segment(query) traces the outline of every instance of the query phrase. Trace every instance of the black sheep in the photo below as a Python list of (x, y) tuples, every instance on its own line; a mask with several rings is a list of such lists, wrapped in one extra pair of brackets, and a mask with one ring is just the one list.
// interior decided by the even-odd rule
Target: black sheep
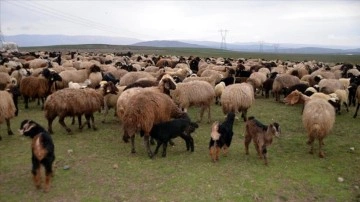
[(42, 164), (45, 168), (45, 175), (46, 175), (44, 192), (48, 192), (50, 187), (50, 180), (53, 175), (52, 165), (55, 159), (54, 144), (50, 135), (44, 128), (37, 123), (31, 120), (25, 120), (21, 123), (19, 132), (23, 135), (32, 138), (32, 168), (33, 180), (38, 190), (41, 186), (41, 179), (40, 168)]
[(235, 113), (231, 112), (229, 113), (228, 113), (226, 118), (224, 122), (218, 125), (218, 129), (217, 131), (220, 135), (218, 140), (211, 138), (209, 144), (209, 146), (210, 154), (214, 162), (218, 160), (218, 157), (220, 149), (223, 149), (223, 152), (226, 157), (228, 150), (230, 146), (232, 141), (233, 133), (233, 125), (235, 118)]
[(297, 90), (301, 92), (301, 93), (305, 93), (306, 89), (310, 88), (309, 87), (309, 85), (302, 83), (298, 83), (300, 84), (296, 84), (288, 88), (284, 88), (283, 90), (284, 96), (285, 97), (291, 93), (292, 91)]
[(179, 136), (185, 140), (187, 149), (189, 152), (189, 150), (194, 151), (194, 142), (192, 136), (191, 138), (191, 133), (193, 133), (199, 125), (191, 121), (187, 114), (185, 114), (185, 117), (180, 118), (165, 122), (154, 125), (150, 133), (150, 136), (155, 139), (156, 139), (157, 143), (156, 150), (155, 148), (154, 154), (157, 154), (158, 150), (161, 145), (163, 145), (163, 150), (162, 157), (166, 157), (166, 153), (167, 145), (170, 140)]

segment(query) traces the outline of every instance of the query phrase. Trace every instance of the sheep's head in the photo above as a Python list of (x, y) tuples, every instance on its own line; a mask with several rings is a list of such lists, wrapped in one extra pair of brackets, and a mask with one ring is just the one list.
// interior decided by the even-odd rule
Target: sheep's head
[(284, 98), (284, 103), (286, 104), (293, 105), (300, 102), (301, 98), (301, 92), (300, 92), (297, 90), (294, 91), (289, 94), (289, 95)]
[(272, 135), (276, 137), (280, 137), (281, 131), (280, 126), (277, 122), (273, 122), (275, 123), (270, 124), (268, 128), (268, 130)]
[(108, 83), (104, 84), (103, 91), (103, 95), (106, 95), (110, 93), (113, 94), (117, 94), (119, 90), (118, 89), (112, 82), (106, 82)]
[(176, 84), (175, 80), (170, 76), (171, 75), (165, 74), (160, 81), (159, 84), (165, 88), (163, 89), (166, 89), (168, 91), (176, 89)]

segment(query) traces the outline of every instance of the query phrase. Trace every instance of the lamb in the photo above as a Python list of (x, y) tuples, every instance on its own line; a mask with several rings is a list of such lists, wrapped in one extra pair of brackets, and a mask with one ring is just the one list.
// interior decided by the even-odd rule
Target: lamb
[(245, 147), (245, 151), (246, 155), (249, 155), (249, 145), (251, 141), (252, 140), (253, 140), (255, 148), (258, 154), (261, 159), (264, 159), (265, 165), (268, 165), (267, 154), (267, 147), (271, 145), (272, 143), (273, 137), (279, 137), (280, 133), (280, 125), (276, 122), (273, 123), (268, 125), (268, 126), (263, 124), (253, 117), (248, 117), (250, 118), (246, 121), (245, 130), (245, 139), (244, 143)]
[(232, 141), (233, 133), (233, 126), (235, 118), (235, 113), (231, 112), (229, 112), (224, 122), (220, 124), (218, 122), (214, 122), (212, 126), (211, 138), (209, 144), (210, 155), (212, 159), (213, 163), (219, 160), (219, 154), (221, 149), (223, 149), (223, 153), (225, 157), (226, 156), (228, 152), (228, 148), (230, 147)]
[(89, 79), (89, 75), (92, 73), (100, 72), (101, 71), (100, 67), (96, 65), (93, 65), (88, 68), (89, 69), (71, 70), (66, 70), (59, 73), (60, 77), (62, 78), (62, 82), (56, 82), (57, 87), (60, 89), (62, 89), (68, 87), (68, 84), (70, 81), (78, 83), (82, 83), (83, 82), (87, 79)]
[(325, 94), (329, 94), (333, 93), (338, 89), (345, 89), (345, 87), (343, 83), (337, 79), (322, 79), (319, 83), (319, 91), (325, 93)]
[[(8, 135), (13, 135), (10, 124), (10, 119), (14, 117), (15, 117), (16, 108), (14, 104), (14, 102), (10, 93), (5, 90), (0, 90), (0, 98), (1, 96), (0, 105), (0, 124), (1, 124), (5, 121), (6, 121), (7, 127), (7, 131)], [(0, 136), (0, 140), (2, 140), (1, 134)]]
[(82, 129), (84, 125), (81, 124), (81, 117), (84, 113), (86, 119), (86, 123), (90, 126), (90, 118), (92, 122), (92, 127), (95, 131), (97, 129), (95, 125), (94, 120), (93, 113), (100, 110), (103, 104), (103, 96), (95, 90), (90, 88), (80, 89), (73, 89), (67, 88), (58, 91), (50, 95), (46, 100), (44, 106), (45, 117), (48, 121), (48, 131), (52, 134), (53, 132), (52, 127), (52, 123), (55, 118), (59, 115), (59, 123), (65, 128), (68, 133), (71, 133), (71, 129), (67, 127), (64, 121), (66, 116), (78, 116), (79, 122), (79, 129)]
[(131, 152), (136, 154), (134, 140), (136, 132), (143, 131), (144, 135), (144, 142), (146, 146), (147, 152), (149, 157), (152, 158), (153, 154), (150, 148), (149, 139), (151, 130), (154, 124), (168, 121), (172, 118), (177, 118), (181, 117), (185, 114), (178, 108), (170, 97), (162, 93), (153, 91), (144, 91), (144, 92), (134, 95), (131, 100), (132, 104), (127, 106), (124, 110), (123, 117), (123, 132), (124, 130), (123, 138), (124, 142), (128, 142), (129, 138), (131, 138), (132, 147)]
[(336, 89), (334, 93), (328, 94), (332, 97), (334, 97), (334, 98), (339, 100), (339, 105), (338, 114), (342, 113), (340, 108), (342, 104), (345, 106), (347, 112), (349, 112), (348, 105), (348, 96), (349, 92), (346, 88), (346, 90), (340, 89)]
[(300, 79), (298, 77), (287, 74), (279, 74), (274, 80), (272, 88), (272, 92), (274, 93), (276, 102), (277, 101), (280, 101), (280, 92), (284, 89), (282, 88), (287, 88), (299, 83), (300, 83)]
[(76, 89), (80, 89), (88, 87), (91, 83), (91, 80), (90, 79), (86, 79), (83, 83), (77, 83), (70, 81), (68, 84), (69, 88)]
[(49, 72), (51, 71), (47, 68), (43, 70), (42, 74), (43, 76), (36, 77), (32, 76), (26, 77), (21, 80), (20, 87), (20, 93), (23, 95), (25, 103), (25, 109), (28, 109), (28, 102), (29, 98), (40, 98), (42, 102), (42, 110), (44, 106), (44, 99), (49, 95), (52, 93), (52, 86), (54, 82), (58, 81), (62, 81), (62, 78), (58, 74), (54, 72)]
[(200, 113), (200, 118), (197, 122), (201, 122), (203, 117), (204, 112), (207, 108), (208, 112), (208, 124), (211, 120), (211, 106), (213, 102), (215, 95), (215, 91), (212, 85), (205, 81), (191, 81), (193, 82), (181, 83), (177, 84), (176, 90), (170, 90), (170, 94), (175, 103), (179, 105), (180, 108), (184, 109), (184, 112), (187, 112), (187, 109), (192, 106), (197, 106), (201, 108)]
[(21, 135), (27, 136), (32, 138), (32, 168), (33, 180), (35, 185), (38, 190), (41, 186), (41, 172), (40, 174), (41, 165), (43, 165), (45, 169), (45, 175), (46, 175), (44, 192), (48, 192), (50, 187), (50, 181), (53, 176), (53, 172), (52, 168), (55, 157), (55, 151), (54, 153), (55, 147), (53, 141), (50, 134), (41, 126), (37, 123), (31, 120), (25, 120), (21, 122), (19, 131)]
[(255, 98), (254, 97), (254, 91), (252, 85), (251, 85), (247, 83), (242, 83), (238, 84), (234, 84), (229, 86), (226, 86), (222, 94), (221, 99), (222, 110), (224, 114), (228, 114), (230, 112), (236, 113), (238, 112), (242, 112), (242, 116), (244, 121), (246, 121), (247, 117), (247, 110), (251, 107), (254, 102)]
[(102, 121), (102, 123), (105, 123), (105, 120), (108, 113), (109, 108), (115, 108), (115, 115), (116, 117), (117, 105), (117, 101), (120, 95), (123, 91), (125, 87), (126, 86), (124, 86), (117, 88), (112, 82), (108, 82), (104, 84), (102, 93), (104, 97), (104, 117)]
[(166, 153), (167, 145), (170, 140), (179, 136), (184, 139), (187, 147), (187, 150), (193, 152), (194, 150), (194, 142), (192, 136), (191, 138), (191, 133), (192, 133), (199, 127), (197, 123), (191, 122), (191, 121), (187, 114), (185, 112), (184, 117), (179, 118), (153, 125), (150, 134), (151, 137), (157, 140), (157, 144), (156, 148), (154, 152), (154, 155), (156, 155), (160, 146), (163, 145), (163, 150), (162, 157), (166, 157)]
[(219, 100), (221, 97), (222, 93), (224, 90), (226, 86), (225, 82), (220, 82), (220, 83), (216, 85), (214, 89), (215, 93), (215, 104), (219, 104)]

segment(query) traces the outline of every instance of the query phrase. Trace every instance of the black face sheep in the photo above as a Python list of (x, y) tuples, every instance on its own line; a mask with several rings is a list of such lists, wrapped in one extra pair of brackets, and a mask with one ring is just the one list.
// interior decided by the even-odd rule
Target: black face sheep
[(54, 144), (50, 135), (44, 128), (37, 123), (31, 120), (24, 120), (21, 124), (19, 129), (20, 134), (32, 138), (32, 168), (33, 180), (35, 185), (38, 189), (41, 188), (41, 176), (40, 169), (42, 164), (45, 169), (45, 176), (46, 174), (45, 182), (45, 186), (44, 191), (48, 193), (50, 186), (50, 180), (53, 175), (53, 171), (52, 167), (55, 159)]
[[(58, 91), (52, 94), (46, 99), (44, 107), (45, 117), (48, 121), (48, 131), (52, 134), (53, 132), (52, 127), (52, 123), (55, 118), (59, 115), (59, 122), (66, 130), (69, 134), (71, 131), (71, 129), (67, 127), (64, 121), (65, 117), (70, 116), (76, 116), (80, 117), (84, 114), (88, 124), (91, 118), (92, 124), (92, 128), (96, 131), (96, 125), (95, 127), (93, 113), (100, 110), (103, 105), (103, 96), (95, 90), (90, 88), (80, 89), (73, 89), (67, 88)], [(79, 120), (79, 129), (82, 129), (84, 125), (83, 126)]]
[(131, 138), (132, 148), (132, 153), (136, 153), (134, 141), (136, 131), (137, 132), (144, 131), (144, 141), (149, 157), (152, 158), (153, 154), (150, 148), (149, 139), (151, 130), (154, 124), (168, 121), (172, 118), (182, 117), (184, 113), (175, 104), (170, 97), (163, 93), (152, 91), (144, 91), (140, 93), (132, 96), (131, 105), (128, 105), (124, 110), (122, 121), (123, 121), (123, 127), (124, 131), (123, 140), (127, 143), (129, 138)]
[[(15, 117), (16, 108), (14, 104), (14, 102), (11, 95), (8, 91), (5, 91), (1, 90), (0, 93), (0, 124), (1, 124), (5, 121), (6, 121), (7, 127), (7, 131), (8, 135), (13, 135), (13, 133), (10, 126), (10, 119), (14, 117)], [(0, 141), (2, 138), (0, 134), (0, 136)]]
[[(220, 149), (223, 149), (224, 156), (226, 156), (228, 152), (228, 148), (230, 147), (232, 141), (233, 133), (233, 125), (235, 118), (235, 113), (231, 112), (229, 112), (224, 122), (220, 124), (219, 124), (215, 122), (212, 127), (211, 139), (210, 140), (209, 145), (210, 155), (213, 161), (214, 162), (218, 160), (219, 159), (219, 155)], [(216, 128), (218, 133), (217, 135), (216, 130)]]
[(261, 159), (264, 159), (266, 165), (268, 164), (267, 157), (267, 146), (271, 146), (272, 142), (274, 136), (278, 137), (280, 133), (280, 128), (279, 124), (275, 122), (271, 124), (267, 125), (269, 126), (263, 124), (257, 120), (253, 117), (248, 117), (250, 118), (246, 121), (245, 130), (245, 142), (244, 140), (246, 156), (247, 155), (249, 154), (249, 145), (252, 139), (255, 146), (255, 148), (258, 154)]
[(155, 148), (154, 155), (156, 155), (160, 146), (163, 145), (163, 150), (162, 157), (166, 157), (166, 153), (167, 145), (170, 140), (179, 136), (184, 139), (186, 144), (187, 150), (193, 152), (194, 150), (194, 142), (192, 136), (191, 138), (191, 133), (193, 132), (199, 127), (197, 123), (191, 122), (190, 118), (185, 114), (184, 113), (184, 117), (179, 118), (153, 125), (152, 130), (151, 128), (150, 136), (155, 139), (156, 139), (157, 143), (156, 150)]

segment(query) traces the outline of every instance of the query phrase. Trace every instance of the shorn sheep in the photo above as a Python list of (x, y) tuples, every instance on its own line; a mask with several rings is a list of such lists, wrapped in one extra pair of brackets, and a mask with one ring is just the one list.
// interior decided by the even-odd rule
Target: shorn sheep
[(131, 152), (136, 154), (134, 140), (136, 131), (137, 132), (143, 131), (144, 135), (144, 141), (148, 155), (151, 159), (153, 156), (149, 142), (150, 132), (154, 124), (168, 121), (172, 118), (178, 118), (183, 116), (185, 114), (176, 105), (171, 98), (167, 95), (163, 93), (152, 91), (145, 91), (132, 96), (131, 105), (128, 105), (125, 109), (122, 120), (123, 122), (123, 128), (124, 132), (123, 137), (124, 142), (128, 142), (129, 138), (131, 138), (132, 147)]
[(224, 114), (228, 114), (230, 112), (236, 113), (241, 111), (243, 120), (246, 121), (247, 119), (247, 110), (251, 107), (254, 102), (255, 98), (254, 97), (254, 91), (252, 85), (251, 85), (247, 83), (241, 83), (239, 84), (235, 84), (225, 87), (225, 88), (222, 94), (221, 99), (222, 110)]
[(58, 91), (52, 94), (46, 99), (44, 107), (45, 117), (48, 121), (48, 131), (52, 134), (53, 132), (52, 127), (52, 123), (55, 118), (59, 115), (59, 122), (66, 130), (69, 134), (71, 131), (71, 129), (67, 127), (64, 121), (65, 117), (70, 116), (77, 116), (79, 123), (79, 129), (82, 129), (84, 125), (81, 124), (81, 117), (84, 113), (86, 119), (86, 123), (90, 126), (90, 118), (92, 123), (92, 127), (95, 131), (97, 129), (95, 125), (94, 120), (93, 113), (100, 110), (103, 104), (103, 96), (95, 90), (90, 88), (80, 89), (73, 89), (67, 88)]
[(170, 91), (170, 94), (176, 104), (178, 104), (180, 108), (184, 109), (184, 112), (187, 112), (187, 109), (192, 106), (197, 106), (201, 108), (200, 113), (200, 118), (197, 122), (201, 122), (206, 109), (208, 112), (208, 124), (211, 120), (211, 106), (215, 97), (214, 87), (206, 81), (192, 81), (190, 82), (177, 84), (177, 86), (175, 90)]
[(268, 164), (267, 155), (267, 146), (271, 146), (272, 142), (274, 136), (279, 137), (280, 133), (280, 128), (279, 124), (275, 122), (271, 124), (267, 125), (269, 126), (263, 124), (257, 120), (253, 117), (248, 117), (250, 118), (246, 121), (245, 130), (245, 140), (244, 142), (246, 155), (250, 154), (249, 153), (249, 145), (251, 141), (252, 140), (253, 140), (255, 147), (256, 150), (258, 154), (261, 159), (265, 159), (264, 160), (266, 166)]
[(235, 118), (235, 113), (231, 112), (229, 112), (224, 122), (220, 124), (218, 122), (214, 122), (212, 126), (211, 138), (209, 144), (210, 155), (213, 162), (215, 162), (219, 160), (219, 154), (221, 149), (223, 149), (223, 152), (225, 156), (226, 156), (228, 152), (228, 148), (230, 147), (232, 141), (233, 133), (233, 126)]
[[(13, 135), (10, 124), (10, 119), (16, 116), (15, 115), (16, 108), (13, 101), (12, 97), (10, 93), (4, 90), (1, 90), (0, 93), (0, 124), (1, 124), (5, 121), (6, 121), (7, 127), (7, 131), (8, 135)], [(0, 141), (2, 138), (0, 134), (0, 136)]]
[(19, 131), (21, 135), (27, 136), (32, 138), (32, 168), (33, 180), (36, 188), (41, 189), (41, 172), (40, 174), (41, 165), (43, 165), (45, 169), (45, 186), (44, 191), (48, 193), (50, 186), (50, 181), (53, 176), (53, 171), (52, 167), (55, 159), (55, 152), (54, 154), (55, 147), (52, 139), (50, 134), (41, 126), (37, 123), (31, 120), (25, 120), (21, 122)]
[(302, 115), (302, 121), (308, 135), (308, 139), (307, 144), (311, 146), (309, 154), (313, 154), (314, 149), (313, 148), (313, 144), (316, 138), (319, 142), (319, 157), (322, 158), (325, 156), (322, 150), (323, 143), (323, 139), (329, 134), (334, 124), (335, 120), (335, 111), (332, 105), (325, 99), (312, 96), (313, 97), (309, 97), (297, 91), (293, 91), (290, 95), (285, 98), (286, 102), (293, 103), (292, 99), (299, 99), (305, 103), (304, 109)]

